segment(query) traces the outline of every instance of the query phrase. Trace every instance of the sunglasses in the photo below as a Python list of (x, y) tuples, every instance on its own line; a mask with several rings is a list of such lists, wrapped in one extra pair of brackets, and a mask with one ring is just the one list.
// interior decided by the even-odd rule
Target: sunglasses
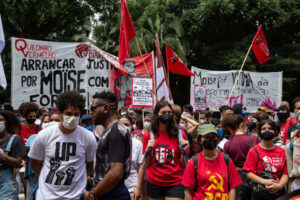
[(90, 109), (92, 112), (94, 111), (99, 107), (106, 105), (107, 104), (99, 104), (95, 106), (91, 106)]

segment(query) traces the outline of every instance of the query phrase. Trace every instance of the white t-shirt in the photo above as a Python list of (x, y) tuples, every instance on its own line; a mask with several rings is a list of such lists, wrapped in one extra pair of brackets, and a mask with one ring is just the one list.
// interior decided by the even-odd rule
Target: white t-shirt
[(136, 187), (138, 179), (138, 174), (137, 172), (138, 168), (138, 164), (142, 164), (143, 155), (142, 154), (142, 142), (137, 139), (133, 137), (132, 138), (132, 156), (130, 173), (129, 177), (125, 180), (125, 184), (128, 189), (128, 190), (130, 193), (134, 191)]
[(95, 137), (92, 132), (89, 131), (78, 125), (73, 133), (67, 134), (62, 133), (57, 125), (53, 125), (39, 132), (31, 149), (28, 156), (33, 159), (44, 161), (39, 178), (39, 187), (36, 193), (36, 200), (43, 200), (58, 199), (63, 200), (70, 199), (75, 200), (80, 198), (86, 186), (87, 181), (86, 162), (93, 162), (97, 146)]

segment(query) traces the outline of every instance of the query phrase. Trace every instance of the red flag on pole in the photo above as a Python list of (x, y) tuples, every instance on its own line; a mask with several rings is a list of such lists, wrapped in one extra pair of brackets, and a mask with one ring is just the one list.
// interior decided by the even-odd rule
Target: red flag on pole
[(166, 51), (167, 63), (167, 67), (169, 71), (180, 75), (187, 76), (195, 76), (185, 65), (182, 61), (173, 50), (169, 47), (167, 43), (166, 44)]
[(254, 53), (260, 64), (262, 64), (269, 60), (269, 50), (267, 42), (264, 34), (261, 28), (262, 26), (261, 24), (253, 40), (251, 46), (252, 44), (252, 49)]
[(119, 50), (118, 55), (119, 63), (122, 64), (122, 63), (127, 57), (130, 51), (129, 41), (135, 36), (136, 36), (135, 28), (134, 28), (128, 9), (125, 0), (121, 0), (121, 22), (120, 26), (119, 45)]

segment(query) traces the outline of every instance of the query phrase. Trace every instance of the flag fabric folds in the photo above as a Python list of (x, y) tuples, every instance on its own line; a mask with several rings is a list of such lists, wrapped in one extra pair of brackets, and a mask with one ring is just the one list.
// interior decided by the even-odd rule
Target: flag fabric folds
[[(137, 75), (140, 77), (145, 76), (143, 77), (147, 77), (148, 75), (145, 67), (142, 60), (141, 56), (136, 56), (138, 57), (129, 58), (124, 61), (120, 67), (120, 69), (123, 73), (127, 75), (130, 74), (131, 76), (135, 76)], [(153, 52), (149, 52), (151, 53), (144, 54), (143, 57), (144, 60), (148, 71), (150, 76), (152, 76), (154, 71)]]
[(0, 84), (5, 90), (7, 86), (7, 83), (5, 75), (3, 66), (1, 58), (1, 52), (3, 51), (5, 44), (4, 34), (3, 29), (1, 17), (1, 14), (0, 17)]
[(169, 47), (167, 43), (166, 44), (166, 48), (167, 66), (169, 71), (180, 75), (187, 76), (194, 76), (194, 72), (193, 74), (185, 65), (182, 61), (173, 50)]
[(156, 90), (158, 101), (167, 101), (171, 104), (174, 104), (170, 88), (169, 83), (167, 79), (166, 74), (165, 67), (162, 54), (160, 48), (158, 37), (156, 34), (156, 68), (155, 72), (156, 76)]
[(252, 49), (256, 57), (260, 64), (262, 64), (269, 60), (269, 50), (265, 35), (264, 34), (261, 28), (262, 26), (261, 24), (253, 40), (251, 46), (252, 44)]
[(119, 45), (119, 50), (118, 55), (119, 63), (122, 64), (122, 63), (127, 57), (130, 51), (129, 41), (135, 36), (136, 36), (136, 32), (131, 19), (125, 0), (121, 0), (121, 22), (120, 26)]

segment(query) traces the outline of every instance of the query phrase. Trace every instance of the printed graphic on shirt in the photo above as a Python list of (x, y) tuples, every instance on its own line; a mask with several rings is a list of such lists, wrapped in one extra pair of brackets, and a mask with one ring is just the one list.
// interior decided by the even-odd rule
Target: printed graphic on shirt
[(272, 158), (268, 156), (264, 156), (263, 158), (263, 162), (266, 164), (265, 169), (268, 172), (276, 173), (277, 171), (276, 165), (277, 166), (281, 166), (283, 161), (283, 158), (277, 157), (272, 157)]
[(224, 181), (221, 175), (217, 173), (211, 173), (210, 171), (206, 171), (206, 172), (209, 177), (209, 179), (208, 179), (210, 183), (208, 188), (206, 189), (209, 191), (213, 191), (211, 192), (205, 192), (206, 197), (205, 198), (204, 200), (228, 200), (228, 194), (223, 192), (225, 191), (224, 187)]
[(174, 164), (175, 150), (173, 149), (169, 149), (169, 145), (157, 145), (155, 149), (155, 157), (154, 155), (156, 165), (159, 166), (161, 166), (165, 164)]
[[(75, 156), (76, 154), (76, 143), (69, 142), (65, 142), (59, 143), (61, 142), (56, 142), (55, 153), (55, 158), (51, 158), (50, 163), (50, 170), (46, 178), (45, 183), (57, 185), (61, 185), (63, 183), (63, 185), (71, 185), (76, 172), (76, 170), (74, 167), (70, 167), (65, 170), (67, 171), (58, 170), (62, 163), (62, 162), (69, 161), (71, 156)], [(56, 179), (54, 183), (53, 182), (56, 175)], [(62, 181), (65, 177), (65, 181), (64, 182)]]

